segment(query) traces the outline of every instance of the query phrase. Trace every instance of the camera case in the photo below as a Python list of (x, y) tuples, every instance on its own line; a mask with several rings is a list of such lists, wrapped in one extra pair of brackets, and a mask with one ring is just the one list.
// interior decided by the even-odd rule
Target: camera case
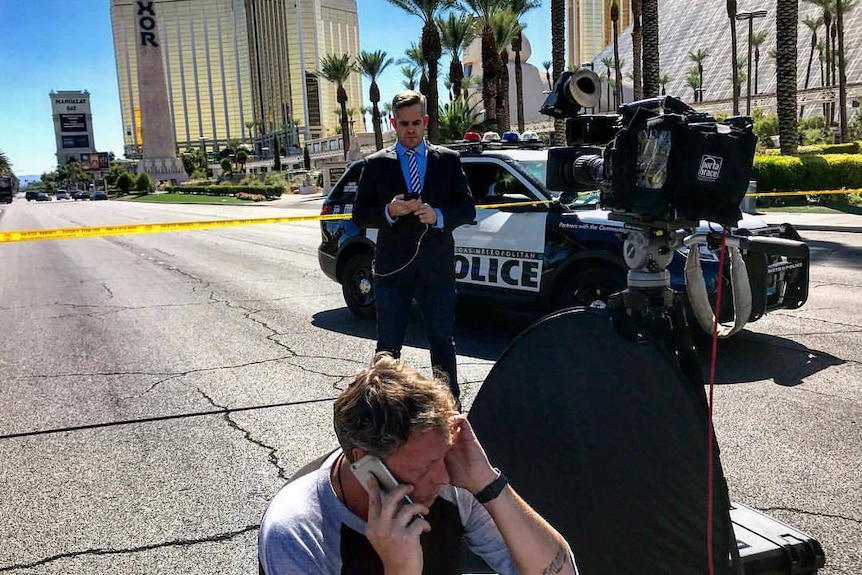
[(635, 103), (620, 108), (623, 126), (605, 152), (605, 186), (601, 203), (616, 211), (630, 212), (652, 219), (670, 221), (678, 219), (714, 221), (728, 226), (734, 226), (741, 217), (740, 204), (748, 188), (757, 138), (754, 134), (752, 120), (747, 117), (733, 117), (721, 122), (706, 114), (698, 112), (671, 96)]

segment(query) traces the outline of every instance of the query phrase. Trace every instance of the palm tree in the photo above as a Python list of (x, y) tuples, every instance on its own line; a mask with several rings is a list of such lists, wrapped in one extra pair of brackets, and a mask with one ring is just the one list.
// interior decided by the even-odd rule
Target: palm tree
[(522, 32), (526, 25), (520, 22), (520, 18), (528, 11), (532, 9), (540, 6), (540, 2), (533, 0), (511, 0), (510, 10), (515, 14), (517, 19), (515, 32), (511, 44), (512, 50), (515, 55), (515, 60), (514, 64), (516, 85), (516, 102), (518, 129), (519, 132), (523, 132), (525, 127), (524, 116), (523, 85), (523, 78), (521, 57), (522, 45)]
[(414, 65), (405, 65), (400, 68), (400, 71), (404, 77), (404, 80), (402, 80), (402, 85), (407, 89), (411, 90), (415, 90), (416, 76), (420, 73), (420, 69)]
[[(735, 68), (736, 76), (738, 83), (736, 87), (736, 92), (737, 98), (741, 98), (742, 93), (741, 91), (743, 83), (747, 82), (748, 78), (747, 73), (747, 58), (743, 56), (738, 58)], [(770, 50), (770, 56), (775, 58), (774, 50)], [(727, 79), (732, 81), (732, 76)]]
[(456, 97), (453, 101), (442, 106), (440, 116), (441, 136), (444, 141), (451, 141), (460, 140), (465, 132), (471, 130), (479, 124), (478, 119), (480, 115), (477, 108), (481, 102), (478, 101), (471, 105), (465, 97)]
[(370, 80), (369, 98), (371, 102), (371, 110), (372, 124), (375, 136), (375, 143), (377, 151), (383, 148), (382, 130), (380, 123), (380, 113), (378, 105), (380, 98), (380, 91), (377, 83), (377, 79), (386, 68), (393, 63), (393, 58), (387, 58), (387, 52), (380, 50), (372, 52), (362, 51), (357, 59), (357, 65), (359, 72)]
[(351, 73), (355, 70), (354, 64), (350, 62), (350, 56), (346, 53), (339, 56), (334, 54), (327, 54), (321, 61), (321, 69), (315, 74), (337, 85), (337, 101), (340, 106), (340, 127), (342, 136), (343, 148), (343, 156), (345, 160), (350, 146), (350, 138), (348, 126), (347, 104), (348, 98), (344, 85)]
[(498, 77), (497, 94), (495, 103), (497, 110), (498, 129), (502, 132), (509, 131), (511, 126), (510, 116), (509, 87), (510, 86), (508, 68), (509, 54), (508, 50), (518, 26), (517, 16), (509, 10), (502, 10), (493, 15), (491, 24), (495, 43), (500, 49), (499, 57), (500, 73)]
[(552, 61), (542, 61), (542, 65), (545, 71), (546, 79), (549, 89), (553, 87), (553, 84), (551, 78), (550, 69), (552, 65)]
[(670, 74), (665, 73), (660, 75), (659, 79), (659, 83), (661, 87), (661, 95), (666, 95), (666, 86), (671, 80)]
[[(822, 86), (832, 86), (834, 77), (833, 73), (834, 67), (834, 49), (832, 41), (833, 34), (837, 34), (833, 27), (835, 0), (805, 0), (821, 8), (824, 27), (825, 53), (825, 80)], [(834, 116), (834, 108), (828, 103), (824, 105), (827, 112), (827, 122), (831, 123)]]
[(754, 88), (754, 94), (758, 94), (758, 77), (760, 54), (760, 46), (764, 43), (767, 38), (767, 31), (763, 30), (753, 34), (751, 38), (751, 43), (754, 50), (754, 70), (753, 74)]
[(688, 68), (686, 72), (685, 85), (693, 90), (693, 98), (694, 102), (698, 102), (698, 94), (701, 84), (701, 75), (697, 65), (693, 65)]
[[(615, 69), (616, 64), (614, 59), (610, 57), (605, 57), (601, 59), (601, 64), (605, 66), (605, 72), (604, 76), (607, 82), (607, 91), (606, 102), (609, 110), (613, 109), (611, 102), (611, 95), (610, 91), (611, 85), (611, 69)], [(615, 79), (616, 74), (614, 74)]]
[(440, 143), (440, 134), (438, 122), (438, 63), (442, 54), (442, 50), (440, 34), (435, 20), (442, 10), (450, 8), (454, 5), (454, 0), (387, 0), (392, 4), (415, 16), (421, 17), (423, 23), (421, 45), (423, 58), (427, 65), (428, 77), (428, 89), (426, 94), (427, 106), (427, 113), (429, 117), (428, 132), (428, 139), (433, 143)]
[(245, 127), (247, 128), (249, 137), (249, 142), (253, 141), (252, 129), (257, 125), (257, 121), (254, 119), (245, 122)]
[(797, 49), (798, 0), (776, 0), (776, 74), (777, 80), (776, 103), (779, 126), (780, 147), (782, 155), (791, 155), (797, 152), (797, 93), (797, 75), (796, 71)]
[(463, 0), (463, 5), (472, 10), (476, 18), (476, 24), (481, 31), (482, 45), (481, 43), (483, 73), (482, 78), (482, 99), (485, 112), (485, 127), (489, 130), (497, 130), (496, 106), (498, 78), (500, 71), (500, 51), (496, 45), (491, 23), (493, 14), (501, 9), (501, 0)]
[(700, 82), (695, 95), (695, 102), (703, 100), (703, 61), (710, 56), (707, 49), (698, 49), (697, 52), (688, 51), (688, 59), (695, 63), (698, 73), (698, 77)]
[(838, 106), (839, 112), (839, 138), (841, 143), (846, 142), (847, 132), (846, 95), (846, 60), (844, 52), (844, 34), (843, 17), (845, 8), (849, 8), (850, 2), (846, 0), (836, 0), (836, 28), (838, 40), (837, 52), (838, 68), (839, 102)]
[(404, 51), (404, 56), (395, 61), (397, 65), (406, 65), (414, 67), (416, 71), (413, 76), (419, 75), (419, 84), (418, 91), (424, 95), (428, 92), (428, 83), (427, 66), (420, 46), (415, 43), (411, 43), (409, 48)]
[(240, 172), (244, 172), (246, 163), (248, 158), (248, 155), (245, 149), (241, 148), (236, 152), (235, 158), (235, 162), (240, 167), (238, 168)]
[[(642, 0), (631, 0), (632, 22), (632, 45), (633, 67), (632, 72), (633, 94), (634, 100), (637, 101), (643, 97), (642, 82), (642, 57), (643, 31), (641, 23), (642, 15)], [(661, 76), (658, 83), (662, 85), (662, 94), (665, 94), (665, 86), (661, 82)]]
[(615, 68), (615, 79), (616, 85), (614, 95), (615, 107), (619, 106), (622, 101), (622, 79), (619, 53), (618, 38), (619, 6), (616, 0), (612, 0), (611, 5), (612, 36)]
[(12, 165), (7, 156), (1, 149), (0, 151), (0, 174), (7, 174), (11, 172), (11, 167)]
[(463, 68), (460, 57), (465, 46), (469, 45), (475, 36), (472, 16), (464, 13), (457, 14), (450, 12), (446, 18), (438, 18), (437, 23), (440, 30), (442, 47), (450, 56), (449, 79), (452, 87), (453, 97), (456, 98), (462, 95)]
[(658, 0), (642, 0), (643, 53), (643, 98), (650, 98), (658, 96), (659, 88), (658, 80), (660, 72), (659, 45)]
[[(818, 40), (817, 31), (823, 24), (823, 15), (814, 17), (808, 16), (802, 22), (809, 30), (811, 33), (809, 56), (806, 69), (806, 73), (804, 85), (804, 90), (809, 87), (811, 68), (815, 51), (818, 46)], [(804, 104), (800, 107), (799, 116), (802, 117), (804, 113)]]
[(736, 26), (737, 4), (737, 0), (726, 0), (726, 9), (730, 21), (731, 35), (731, 51), (732, 73), (732, 96), (733, 116), (739, 115), (739, 101), (740, 83), (738, 75), (738, 55)]
[(382, 108), (383, 111), (386, 116), (386, 123), (388, 126), (392, 118), (392, 106), (390, 101), (388, 101), (383, 103)]
[[(551, 0), (551, 49), (554, 74), (555, 81), (561, 75), (564, 70), (565, 32), (565, 0)], [(554, 123), (554, 143), (559, 146), (566, 145), (566, 123), (564, 119), (559, 118), (555, 118)]]

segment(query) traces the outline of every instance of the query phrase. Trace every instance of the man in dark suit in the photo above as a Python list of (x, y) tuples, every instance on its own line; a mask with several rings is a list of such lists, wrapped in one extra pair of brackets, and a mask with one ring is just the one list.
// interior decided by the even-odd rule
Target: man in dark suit
[(453, 229), (475, 220), (475, 207), (457, 152), (427, 143), (423, 137), (428, 118), (425, 112), (425, 99), (421, 94), (409, 90), (398, 93), (392, 101), (393, 125), (397, 135), (397, 143), (368, 157), (360, 179), (352, 219), (360, 228), (378, 228), (374, 268), (374, 291), (377, 320), (377, 351), (387, 351), (399, 358), (413, 299), (417, 300), (422, 313), (429, 345), (432, 365), (437, 372), (446, 376), (456, 401), (459, 396), (454, 338), (455, 278)]

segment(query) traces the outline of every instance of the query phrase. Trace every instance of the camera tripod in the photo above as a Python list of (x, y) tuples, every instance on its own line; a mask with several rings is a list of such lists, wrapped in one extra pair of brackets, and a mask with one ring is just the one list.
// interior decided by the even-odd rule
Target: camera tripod
[(678, 230), (680, 225), (695, 227), (696, 222), (656, 222), (646, 225), (635, 223), (628, 217), (618, 214), (611, 214), (611, 218), (627, 222), (627, 233), (623, 250), (624, 257), (629, 269), (627, 276), (627, 289), (610, 297), (609, 307), (614, 323), (621, 335), (635, 341), (653, 340), (660, 342), (665, 350), (674, 357), (686, 379), (695, 386), (702, 387), (704, 383), (691, 335), (682, 294), (673, 291), (670, 286), (670, 273), (667, 268), (673, 258), (675, 247), (681, 243)]
[[(704, 234), (692, 234), (683, 238), (680, 230), (687, 228), (696, 229), (698, 222), (654, 222), (647, 225), (633, 221), (625, 215), (611, 214), (611, 218), (626, 222), (627, 233), (624, 245), (624, 257), (629, 269), (627, 277), (627, 289), (611, 296), (608, 307), (615, 327), (621, 336), (632, 341), (647, 341), (655, 343), (688, 382), (688, 394), (694, 404), (711, 413), (705, 389), (705, 382), (691, 334), (683, 294), (671, 290), (668, 266), (672, 260), (677, 246), (686, 244), (695, 252), (692, 257), (698, 258), (696, 242), (705, 240)], [(727, 548), (730, 554), (727, 573), (742, 574), (742, 565), (735, 537), (731, 528)], [(720, 469), (721, 465), (718, 446), (715, 442), (710, 413), (703, 429), (705, 436), (709, 436), (709, 452), (713, 467)], [(725, 481), (716, 491), (722, 494), (716, 504), (716, 513), (728, 514), (731, 505), (727, 485)]]

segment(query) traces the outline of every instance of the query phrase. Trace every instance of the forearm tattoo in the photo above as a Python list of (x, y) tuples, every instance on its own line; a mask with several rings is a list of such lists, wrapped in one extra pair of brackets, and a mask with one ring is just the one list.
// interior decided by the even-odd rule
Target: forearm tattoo
[(547, 575), (559, 573), (562, 571), (566, 561), (566, 552), (563, 546), (560, 546), (552, 562), (542, 571), (542, 575)]

